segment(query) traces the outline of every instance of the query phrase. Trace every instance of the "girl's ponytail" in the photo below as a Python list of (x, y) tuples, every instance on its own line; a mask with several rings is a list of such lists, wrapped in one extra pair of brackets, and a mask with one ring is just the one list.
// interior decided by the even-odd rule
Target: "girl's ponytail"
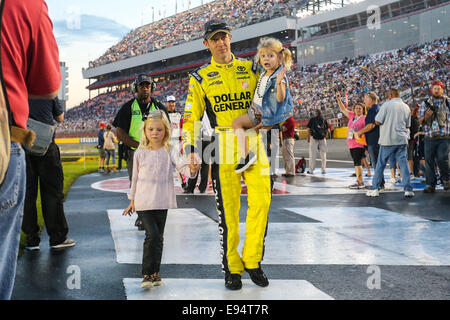
[(281, 51), (281, 52), (283, 56), (283, 64), (286, 71), (289, 71), (292, 65), (292, 54), (290, 50), (286, 48), (283, 48)]

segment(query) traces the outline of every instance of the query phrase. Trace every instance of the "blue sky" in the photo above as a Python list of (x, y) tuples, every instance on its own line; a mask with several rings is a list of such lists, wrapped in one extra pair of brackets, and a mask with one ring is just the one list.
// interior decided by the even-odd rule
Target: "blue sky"
[[(132, 29), (151, 22), (153, 15), (156, 21), (164, 16), (169, 16), (175, 13), (175, 1), (179, 12), (187, 10), (188, 0), (128, 0), (46, 0), (49, 9), (49, 13), (54, 25), (54, 31), (60, 52), (60, 61), (64, 61), (69, 68), (69, 100), (67, 104), (68, 109), (89, 98), (89, 92), (85, 87), (90, 83), (82, 78), (81, 68), (88, 66), (89, 61), (94, 60), (104, 53), (107, 49), (119, 41)], [(190, 0), (190, 8), (201, 5), (202, 0)], [(204, 4), (213, 0), (203, 0)]]

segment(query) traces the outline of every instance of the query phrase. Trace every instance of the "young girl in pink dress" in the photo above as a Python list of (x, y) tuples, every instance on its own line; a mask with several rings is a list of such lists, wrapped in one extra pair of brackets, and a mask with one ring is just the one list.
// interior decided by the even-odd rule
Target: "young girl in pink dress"
[(168, 209), (177, 208), (176, 197), (174, 189), (173, 172), (175, 168), (180, 172), (190, 177), (194, 177), (200, 168), (200, 164), (189, 163), (186, 159), (181, 156), (176, 148), (172, 148), (169, 143), (171, 135), (169, 123), (163, 112), (158, 110), (149, 114), (148, 119), (144, 122), (140, 145), (134, 154), (133, 171), (129, 197), (130, 205), (124, 210), (123, 215), (131, 215), (135, 210), (143, 223), (146, 235), (143, 248), (142, 274), (144, 278), (140, 287), (148, 289), (162, 284), (159, 273), (163, 249), (163, 238)]

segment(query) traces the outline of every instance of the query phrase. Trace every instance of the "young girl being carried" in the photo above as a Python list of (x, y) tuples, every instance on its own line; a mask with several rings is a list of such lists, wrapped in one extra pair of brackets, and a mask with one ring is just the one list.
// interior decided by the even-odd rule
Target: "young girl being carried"
[(250, 149), (245, 130), (250, 129), (270, 128), (274, 125), (279, 124), (293, 116), (293, 101), (289, 90), (288, 80), (286, 76), (286, 71), (289, 71), (292, 64), (292, 56), (289, 49), (285, 49), (280, 41), (274, 38), (265, 37), (260, 39), (257, 49), (257, 54), (254, 59), (263, 67), (254, 95), (253, 102), (247, 113), (235, 119), (232, 125), (237, 138), (238, 142), (243, 154), (234, 172), (241, 173), (251, 166), (257, 159), (257, 153), (255, 149), (256, 143), (251, 143)]
[(159, 110), (150, 113), (143, 126), (143, 132), (139, 146), (134, 155), (133, 170), (131, 188), (129, 196), (130, 204), (124, 211), (122, 215), (131, 215), (135, 210), (143, 223), (146, 235), (143, 248), (142, 274), (144, 278), (141, 285), (142, 288), (151, 288), (162, 284), (159, 273), (163, 249), (163, 238), (168, 209), (177, 208), (176, 197), (174, 189), (174, 178), (173, 174), (174, 168), (189, 177), (193, 178), (200, 168), (200, 164), (194, 164), (193, 159), (190, 164), (179, 152), (176, 148), (171, 147), (169, 143), (171, 135), (170, 126), (164, 113)]

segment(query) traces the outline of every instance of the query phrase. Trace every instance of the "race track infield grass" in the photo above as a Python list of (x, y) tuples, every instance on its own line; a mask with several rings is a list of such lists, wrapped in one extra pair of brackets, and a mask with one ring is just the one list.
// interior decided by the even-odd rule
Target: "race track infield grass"
[[(69, 189), (79, 176), (80, 176), (98, 171), (98, 159), (87, 158), (85, 162), (83, 158), (81, 158), (77, 161), (73, 162), (67, 162), (63, 159), (62, 163), (64, 176), (64, 184), (63, 191), (65, 198)], [(40, 227), (41, 232), (43, 231), (44, 223), (42, 212), (41, 203), (40, 193), (38, 192), (37, 206), (38, 218), (38, 223)], [(23, 254), (23, 249), (26, 244), (25, 234), (21, 230), (20, 247), (19, 252), (19, 256)]]

